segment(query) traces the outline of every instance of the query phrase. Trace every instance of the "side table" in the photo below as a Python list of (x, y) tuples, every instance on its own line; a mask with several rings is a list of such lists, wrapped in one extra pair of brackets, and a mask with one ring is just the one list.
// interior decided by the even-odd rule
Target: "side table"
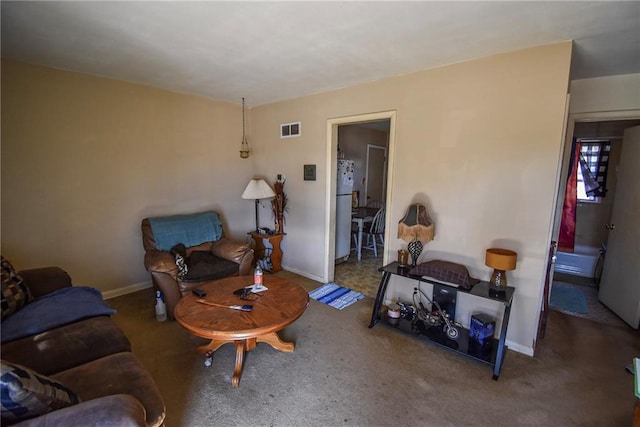
[[(427, 341), (489, 365), (493, 368), (493, 379), (498, 380), (503, 363), (507, 348), (505, 343), (511, 308), (515, 288), (511, 286), (506, 287), (503, 295), (493, 295), (488, 282), (481, 281), (470, 290), (459, 287), (454, 287), (430, 280), (424, 277), (409, 275), (410, 268), (400, 266), (396, 261), (382, 267), (378, 271), (383, 273), (379, 286), (374, 304), (369, 328), (375, 326), (378, 322), (410, 334), (418, 336)], [(441, 332), (441, 327), (431, 327), (419, 319), (399, 319), (397, 323), (393, 324), (389, 321), (386, 310), (382, 308), (388, 284), (392, 275), (401, 276), (414, 280), (431, 284), (435, 287), (445, 288), (450, 295), (454, 295), (453, 303), (454, 309), (458, 293), (464, 293), (480, 299), (492, 300), (502, 305), (502, 323), (499, 339), (491, 338), (487, 347), (480, 347), (470, 340), (470, 333), (468, 329), (459, 327), (460, 334), (457, 339), (451, 339)], [(436, 296), (432, 296), (435, 301)]]
[(256, 260), (264, 258), (266, 252), (266, 248), (264, 244), (264, 240), (267, 240), (272, 247), (271, 259), (273, 268), (272, 268), (271, 272), (276, 272), (282, 270), (281, 264), (283, 253), (280, 247), (280, 243), (283, 237), (287, 233), (279, 233), (271, 234), (252, 232), (246, 233), (251, 236), (255, 242), (255, 256)]

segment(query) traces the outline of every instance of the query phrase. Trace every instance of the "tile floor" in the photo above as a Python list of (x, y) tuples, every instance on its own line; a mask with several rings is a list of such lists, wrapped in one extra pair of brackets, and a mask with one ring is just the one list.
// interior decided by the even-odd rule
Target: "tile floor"
[(334, 282), (340, 286), (346, 287), (355, 290), (373, 298), (375, 298), (382, 273), (377, 270), (382, 267), (382, 254), (379, 250), (378, 257), (374, 257), (373, 252), (367, 250), (363, 250), (361, 261), (357, 261), (356, 252), (352, 252), (347, 261), (335, 265)]

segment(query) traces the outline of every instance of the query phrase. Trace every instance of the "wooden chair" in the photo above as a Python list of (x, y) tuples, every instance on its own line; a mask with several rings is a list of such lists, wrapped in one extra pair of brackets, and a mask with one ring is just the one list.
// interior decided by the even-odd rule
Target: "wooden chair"
[[(385, 207), (380, 207), (371, 222), (365, 224), (363, 231), (363, 244), (362, 249), (373, 250), (375, 258), (378, 256), (378, 247), (384, 248), (384, 237), (385, 215)], [(357, 236), (355, 236), (356, 242), (357, 240)]]

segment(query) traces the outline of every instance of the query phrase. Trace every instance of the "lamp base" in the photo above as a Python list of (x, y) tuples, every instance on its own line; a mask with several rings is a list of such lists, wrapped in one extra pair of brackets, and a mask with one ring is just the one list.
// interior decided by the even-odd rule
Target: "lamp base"
[(491, 278), (489, 282), (490, 286), (489, 292), (490, 296), (495, 297), (501, 298), (506, 296), (507, 281), (506, 278), (506, 272), (503, 270), (494, 269)]
[(504, 270), (502, 270), (494, 269), (490, 280), (490, 284), (495, 287), (506, 287), (507, 285), (506, 274)]
[(408, 244), (408, 251), (411, 256), (411, 260), (412, 266), (416, 266), (417, 262), (418, 259), (423, 249), (423, 245), (421, 241), (417, 240), (414, 240)]

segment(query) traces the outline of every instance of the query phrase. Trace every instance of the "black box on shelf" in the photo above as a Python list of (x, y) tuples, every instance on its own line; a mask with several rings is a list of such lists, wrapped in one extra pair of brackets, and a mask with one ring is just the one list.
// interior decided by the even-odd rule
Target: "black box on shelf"
[(484, 345), (490, 342), (494, 335), (496, 322), (491, 316), (484, 314), (476, 314), (471, 316), (469, 335), (469, 339), (481, 345)]

